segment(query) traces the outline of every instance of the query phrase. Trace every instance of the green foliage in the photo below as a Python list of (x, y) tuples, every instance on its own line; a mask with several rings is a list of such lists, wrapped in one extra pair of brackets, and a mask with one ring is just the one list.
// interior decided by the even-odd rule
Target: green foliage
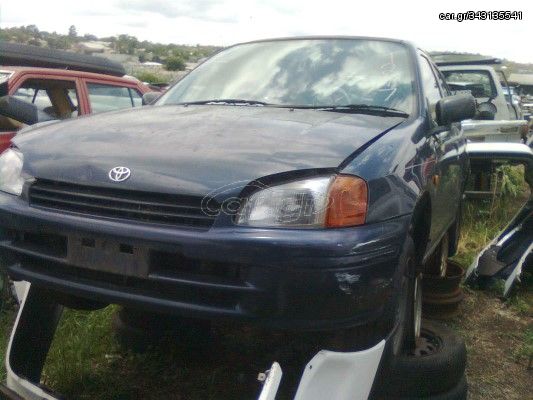
[[(147, 41), (140, 41), (134, 36), (123, 34), (116, 36), (103, 37), (99, 38), (91, 34), (85, 34), (79, 37), (75, 25), (70, 26), (68, 34), (59, 34), (55, 32), (51, 32), (40, 31), (37, 26), (33, 25), (24, 26), (0, 29), (0, 40), (26, 44), (31, 43), (37, 45), (41, 45), (56, 49), (70, 49), (75, 43), (83, 40), (88, 41), (94, 41), (98, 40), (110, 43), (113, 50), (119, 53), (133, 55), (137, 56), (146, 61), (150, 60), (160, 62), (164, 62), (169, 58), (170, 64), (178, 66), (175, 70), (180, 70), (185, 67), (173, 60), (175, 57), (181, 59), (183, 63), (190, 61), (195, 61), (208, 56), (221, 49), (215, 46), (192, 46), (186, 45), (154, 43)], [(39, 42), (39, 40), (44, 40), (46, 44)]]
[(71, 38), (75, 38), (79, 35), (77, 35), (77, 30), (75, 26), (73, 25), (72, 24), (69, 28), (68, 35)]
[(167, 59), (165, 63), (166, 69), (170, 71), (181, 71), (185, 70), (185, 61), (179, 56), (174, 56), (167, 58)]
[(145, 71), (141, 71), (139, 72), (135, 72), (133, 75), (138, 79), (143, 82), (152, 83), (168, 83), (168, 78), (162, 75), (153, 72)]
[(139, 43), (136, 37), (128, 35), (122, 34), (118, 36), (118, 38), (115, 43), (115, 50), (120, 53), (132, 55), (134, 54), (137, 47), (138, 47)]
[(523, 166), (503, 165), (497, 168), (497, 173), (501, 179), (501, 195), (503, 198), (510, 197), (516, 197), (525, 190), (524, 171)]

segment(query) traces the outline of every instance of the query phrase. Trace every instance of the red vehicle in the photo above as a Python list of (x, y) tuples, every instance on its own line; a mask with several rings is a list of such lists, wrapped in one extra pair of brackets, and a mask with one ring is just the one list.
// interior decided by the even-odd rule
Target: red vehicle
[[(119, 76), (123, 70), (121, 66), (113, 68), (101, 69), (104, 73), (86, 72), (92, 68), (80, 65), (65, 65), (69, 60), (56, 64), (57, 68), (42, 67), (42, 65), (55, 65), (51, 63), (43, 63), (41, 58), (32, 64), (40, 67), (25, 66), (0, 66), (0, 97), (9, 96), (34, 104), (38, 109), (54, 119), (67, 119), (83, 115), (140, 106), (143, 94), (154, 90), (133, 77)], [(9, 146), (11, 138), (25, 125), (21, 122), (4, 115), (0, 115), (0, 152)], [(17, 59), (11, 58), (7, 60), (22, 65), (28, 65), (31, 61), (21, 62)], [(104, 59), (97, 57), (90, 58), (101, 63)], [(66, 53), (72, 58), (81, 56), (71, 53)], [(0, 57), (0, 63), (6, 62), (6, 58)], [(8, 44), (12, 47), (22, 48), (22, 46)], [(27, 53), (30, 46), (23, 46)], [(49, 55), (54, 51), (47, 49)], [(84, 70), (72, 70), (77, 67)], [(34, 49), (30, 51), (35, 55)], [(92, 71), (96, 70), (93, 65)]]

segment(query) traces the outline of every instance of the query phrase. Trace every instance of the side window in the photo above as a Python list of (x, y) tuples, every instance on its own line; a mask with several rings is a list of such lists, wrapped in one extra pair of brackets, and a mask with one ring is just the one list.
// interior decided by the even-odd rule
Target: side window
[(424, 92), (430, 108), (431, 115), (434, 121), (436, 120), (436, 103), (442, 98), (438, 83), (431, 66), (429, 62), (425, 57), (421, 57), (420, 63), (421, 69), (422, 80)]
[(142, 99), (139, 93), (133, 89), (112, 85), (105, 84), (87, 83), (87, 85), (92, 112), (97, 113), (122, 109), (135, 107), (141, 105)]
[(133, 103), (134, 107), (137, 107), (142, 106), (142, 95), (137, 90), (130, 88), (129, 90)]
[(498, 94), (491, 75), (489, 71), (477, 70), (453, 70), (451, 71), (443, 71), (444, 75), (449, 87), (454, 90), (460, 91), (461, 90), (469, 90), (474, 97), (483, 99), (490, 98), (495, 98)]
[(78, 104), (78, 95), (74, 81), (70, 81), (37, 79), (28, 79), (15, 92), (13, 96), (19, 99), (36, 105), (39, 110), (44, 112), (55, 118), (62, 119), (70, 118), (79, 115)]

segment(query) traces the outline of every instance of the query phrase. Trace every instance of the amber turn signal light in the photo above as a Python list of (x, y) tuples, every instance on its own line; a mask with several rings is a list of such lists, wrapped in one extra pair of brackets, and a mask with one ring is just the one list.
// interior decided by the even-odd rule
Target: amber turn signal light
[(334, 180), (329, 189), (328, 198), (328, 204), (325, 227), (344, 227), (360, 225), (365, 223), (368, 204), (368, 191), (366, 182), (362, 179), (358, 177), (345, 175), (339, 175)]

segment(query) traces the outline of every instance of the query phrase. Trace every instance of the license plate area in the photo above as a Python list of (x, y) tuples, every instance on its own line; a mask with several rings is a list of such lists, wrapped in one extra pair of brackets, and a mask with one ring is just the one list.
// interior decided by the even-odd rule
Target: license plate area
[(127, 276), (147, 278), (149, 270), (149, 252), (147, 248), (142, 246), (134, 246), (129, 244), (111, 240), (78, 236), (69, 236), (68, 241), (68, 259), (70, 264), (77, 267)]

